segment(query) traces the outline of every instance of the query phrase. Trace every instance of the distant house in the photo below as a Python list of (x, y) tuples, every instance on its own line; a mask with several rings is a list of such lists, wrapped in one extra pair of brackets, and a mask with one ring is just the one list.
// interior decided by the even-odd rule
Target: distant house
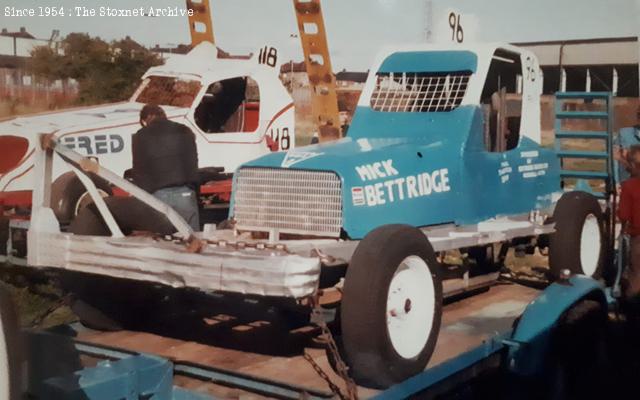
[(58, 47), (59, 42), (54, 40), (55, 32), (50, 39), (37, 39), (22, 26), (18, 32), (11, 32), (4, 28), (0, 29), (0, 98), (5, 99), (11, 99), (28, 104), (37, 102), (58, 103), (66, 101), (76, 96), (77, 90), (77, 83), (73, 80), (49, 82), (37, 79), (28, 69), (28, 64), (33, 48), (41, 46), (49, 46)]
[(34, 47), (51, 44), (49, 40), (37, 39), (23, 27), (17, 32), (10, 32), (4, 27), (0, 32), (0, 67), (7, 68), (20, 68), (24, 67), (27, 60), (30, 56), (30, 54)]
[(2, 28), (1, 33), (0, 31), (0, 36), (6, 36), (25, 39), (35, 39), (35, 37), (29, 33), (27, 32), (25, 27), (21, 27), (19, 32), (8, 32), (7, 28)]

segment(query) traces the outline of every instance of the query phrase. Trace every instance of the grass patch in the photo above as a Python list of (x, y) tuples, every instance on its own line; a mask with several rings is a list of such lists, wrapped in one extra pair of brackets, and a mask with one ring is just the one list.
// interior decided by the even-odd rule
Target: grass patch
[[(21, 326), (25, 328), (46, 328), (75, 321), (77, 318), (66, 304), (64, 304), (63, 293), (54, 282), (50, 281), (46, 282), (34, 282), (25, 275), (13, 272), (9, 273), (4, 273), (0, 280), (0, 285), (10, 293), (16, 307), (20, 320)], [(0, 270), (7, 271), (16, 267), (0, 265)]]

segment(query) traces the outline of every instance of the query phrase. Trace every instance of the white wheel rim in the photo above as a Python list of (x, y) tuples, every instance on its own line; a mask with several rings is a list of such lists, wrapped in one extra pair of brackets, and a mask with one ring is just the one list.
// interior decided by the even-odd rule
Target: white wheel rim
[[(84, 192), (78, 199), (74, 208), (74, 216), (77, 216), (82, 209), (89, 204), (92, 200), (91, 196), (89, 192)], [(110, 196), (103, 190), (99, 188), (97, 188), (99, 195), (103, 198)]]
[(4, 333), (4, 328), (2, 318), (0, 318), (0, 395), (2, 399), (9, 399), (10, 390), (9, 367), (8, 352), (6, 340)]
[(585, 219), (582, 229), (580, 243), (580, 260), (583, 273), (588, 276), (593, 276), (596, 272), (601, 250), (601, 233), (598, 218), (593, 214), (589, 214)]
[(397, 353), (405, 359), (410, 359), (419, 355), (424, 348), (431, 332), (435, 311), (435, 292), (433, 279), (428, 266), (424, 260), (417, 256), (409, 256), (400, 263), (389, 285), (386, 314), (387, 328), (391, 343)]

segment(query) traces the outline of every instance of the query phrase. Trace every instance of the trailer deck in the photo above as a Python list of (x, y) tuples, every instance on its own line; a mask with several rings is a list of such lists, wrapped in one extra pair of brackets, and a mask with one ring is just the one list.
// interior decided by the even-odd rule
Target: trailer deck
[[(231, 316), (219, 313), (205, 320), (191, 320), (187, 317), (168, 316), (166, 324), (159, 323), (148, 332), (98, 332), (74, 325), (78, 340), (100, 346), (117, 348), (139, 353), (154, 354), (173, 361), (178, 365), (208, 366), (251, 376), (267, 381), (281, 382), (285, 385), (301, 386), (321, 397), (323, 392), (329, 394), (326, 382), (316, 373), (303, 355), (306, 351), (328, 375), (332, 381), (344, 388), (344, 384), (331, 368), (322, 344), (313, 341), (318, 331), (310, 326), (288, 332), (267, 321), (237, 320)], [(429, 363), (427, 370), (452, 360), (464, 353), (480, 348), (485, 343), (509, 333), (516, 318), (521, 315), (528, 304), (540, 294), (539, 290), (508, 283), (498, 283), (488, 291), (447, 304), (444, 309), (442, 327), (434, 354)], [(205, 393), (218, 398), (237, 398), (244, 392), (236, 387), (225, 386), (177, 375), (174, 384), (190, 390)], [(374, 390), (358, 387), (359, 398), (370, 398), (380, 393)]]

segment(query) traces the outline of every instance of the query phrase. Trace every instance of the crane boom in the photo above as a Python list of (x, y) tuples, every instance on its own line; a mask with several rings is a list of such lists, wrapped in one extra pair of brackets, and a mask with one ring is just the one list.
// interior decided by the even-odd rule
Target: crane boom
[(333, 74), (320, 0), (293, 0), (305, 61), (307, 72), (312, 90), (312, 111), (314, 120), (319, 126), (319, 138), (321, 142), (336, 139), (341, 136), (335, 76)]
[(189, 15), (189, 25), (191, 37), (191, 46), (194, 47), (202, 42), (207, 41), (215, 44), (210, 8), (209, 0), (186, 0), (187, 9), (193, 9), (193, 15)]

